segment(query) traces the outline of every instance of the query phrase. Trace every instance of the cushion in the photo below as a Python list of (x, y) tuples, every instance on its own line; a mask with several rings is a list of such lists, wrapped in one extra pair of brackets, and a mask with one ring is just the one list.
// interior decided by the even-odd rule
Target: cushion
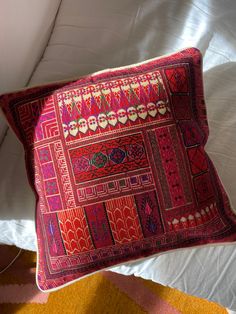
[(139, 64), (98, 72), (72, 81), (54, 83), (43, 86), (34, 87), (0, 96), (0, 105), (9, 123), (24, 146), (29, 182), (36, 195), (36, 225), (38, 252), (36, 281), (41, 291), (49, 291), (57, 289), (95, 272), (115, 265), (172, 250), (189, 247), (236, 241), (236, 217), (230, 206), (229, 200), (213, 164), (204, 149), (209, 133), (203, 91), (201, 53), (195, 48), (189, 48), (171, 55), (146, 61)]

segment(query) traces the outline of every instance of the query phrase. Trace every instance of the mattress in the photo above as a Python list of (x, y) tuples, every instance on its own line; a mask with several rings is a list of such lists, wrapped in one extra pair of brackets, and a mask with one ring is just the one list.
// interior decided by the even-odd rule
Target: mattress
[[(149, 58), (168, 53), (190, 46), (198, 47), (203, 52), (204, 83), (210, 130), (210, 135), (206, 150), (215, 164), (224, 185), (230, 196), (232, 206), (236, 208), (235, 180), (236, 176), (236, 139), (234, 135), (236, 130), (236, 85), (236, 24), (234, 15), (236, 8), (236, 1), (173, 1), (109, 0), (94, 1), (90, 0), (63, 0), (60, 5), (53, 29), (43, 54), (32, 73), (29, 85), (76, 77), (106, 68), (120, 66), (139, 62)], [(181, 250), (112, 268), (113, 271), (129, 275), (130, 274), (153, 280), (162, 284), (179, 289), (187, 293), (215, 301), (232, 310), (236, 310), (236, 272), (236, 255), (235, 244), (224, 246), (209, 246), (201, 248)], [(34, 196), (28, 185), (24, 164), (24, 152), (11, 130), (4, 128), (1, 134), (0, 159), (0, 198), (1, 202), (0, 221), (0, 243), (13, 244), (26, 249), (36, 250), (34, 214)]]

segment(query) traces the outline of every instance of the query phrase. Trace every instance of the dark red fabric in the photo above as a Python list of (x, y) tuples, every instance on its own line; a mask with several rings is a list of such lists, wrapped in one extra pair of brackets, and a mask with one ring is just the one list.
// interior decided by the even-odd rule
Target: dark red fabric
[(36, 214), (36, 225), (38, 245), (38, 263), (37, 276), (38, 286), (44, 291), (60, 287), (95, 271), (117, 264), (174, 249), (213, 243), (222, 243), (236, 240), (235, 215), (231, 210), (228, 198), (212, 163), (204, 149), (209, 134), (203, 91), (201, 54), (197, 49), (191, 48), (166, 57), (154, 59), (142, 64), (119, 69), (109, 70), (84, 77), (72, 82), (50, 84), (0, 96), (1, 106), (10, 124), (23, 144), (26, 152), (26, 164), (30, 183), (35, 193), (37, 201)]

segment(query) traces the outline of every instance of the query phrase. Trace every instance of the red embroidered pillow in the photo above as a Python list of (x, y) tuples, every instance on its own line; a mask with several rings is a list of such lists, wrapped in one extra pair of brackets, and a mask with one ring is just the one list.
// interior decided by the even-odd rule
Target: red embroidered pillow
[(236, 240), (235, 216), (230, 207), (228, 198), (217, 175), (215, 168), (204, 150), (208, 135), (208, 128), (203, 94), (202, 73), (202, 61), (200, 53), (197, 49), (191, 48), (169, 56), (155, 59), (136, 65), (100, 72), (72, 81), (31, 88), (1, 96), (0, 100), (1, 106), (11, 126), (24, 146), (26, 154), (26, 162), (29, 179), (37, 199), (36, 224), (38, 247), (37, 284), (41, 290), (46, 291), (61, 287), (84, 276), (99, 270), (128, 261), (175, 249), (211, 243), (222, 243)]

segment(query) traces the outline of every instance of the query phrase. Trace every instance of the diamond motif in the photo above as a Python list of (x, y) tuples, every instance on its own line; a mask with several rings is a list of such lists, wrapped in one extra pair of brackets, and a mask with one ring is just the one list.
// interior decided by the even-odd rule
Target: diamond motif
[(202, 147), (200, 145), (199, 147), (195, 147), (190, 149), (188, 149), (188, 153), (191, 169), (193, 175), (195, 175), (202, 172), (207, 170), (208, 169), (208, 165), (205, 153)]
[(148, 205), (148, 201), (145, 206), (145, 212), (148, 216), (149, 215), (152, 213), (152, 210), (149, 204)]
[(194, 121), (181, 121), (179, 124), (182, 132), (185, 144), (185, 146), (192, 146), (198, 144), (199, 144), (202, 142), (203, 138), (202, 134), (197, 125)]
[(92, 159), (91, 158), (91, 162), (95, 167), (100, 168), (104, 167), (106, 164), (108, 160), (108, 157), (104, 154), (100, 152), (99, 153), (95, 153)]
[(188, 90), (188, 85), (186, 77), (186, 72), (184, 67), (177, 67), (173, 69), (167, 69), (165, 72), (169, 82), (170, 87), (173, 93), (174, 92), (187, 92)]
[(124, 262), (174, 249), (192, 245), (232, 241), (236, 240), (235, 225), (236, 218), (230, 210), (230, 204), (213, 165), (204, 150), (209, 131), (206, 116), (202, 85), (202, 59), (198, 49), (190, 48), (174, 55), (142, 64), (119, 69), (105, 71), (76, 80), (32, 88), (0, 97), (0, 105), (23, 144), (25, 149), (29, 179), (37, 195), (38, 266), (37, 271), (38, 285), (41, 290), (55, 289), (99, 270)]
[(79, 173), (77, 172), (87, 171), (89, 167), (89, 161), (88, 159), (84, 157), (79, 157), (81, 158), (73, 158), (73, 166), (74, 172)]
[(128, 150), (128, 154), (131, 158), (136, 159), (141, 159), (144, 153), (144, 148), (140, 145), (129, 145)]
[(205, 173), (205, 174), (198, 176), (194, 179), (195, 192), (199, 202), (201, 202), (205, 201), (213, 196), (213, 189), (209, 173)]
[(118, 148), (114, 148), (111, 153), (109, 157), (110, 157), (110, 158), (114, 163), (118, 164), (122, 163), (126, 155), (124, 151), (122, 149)]

